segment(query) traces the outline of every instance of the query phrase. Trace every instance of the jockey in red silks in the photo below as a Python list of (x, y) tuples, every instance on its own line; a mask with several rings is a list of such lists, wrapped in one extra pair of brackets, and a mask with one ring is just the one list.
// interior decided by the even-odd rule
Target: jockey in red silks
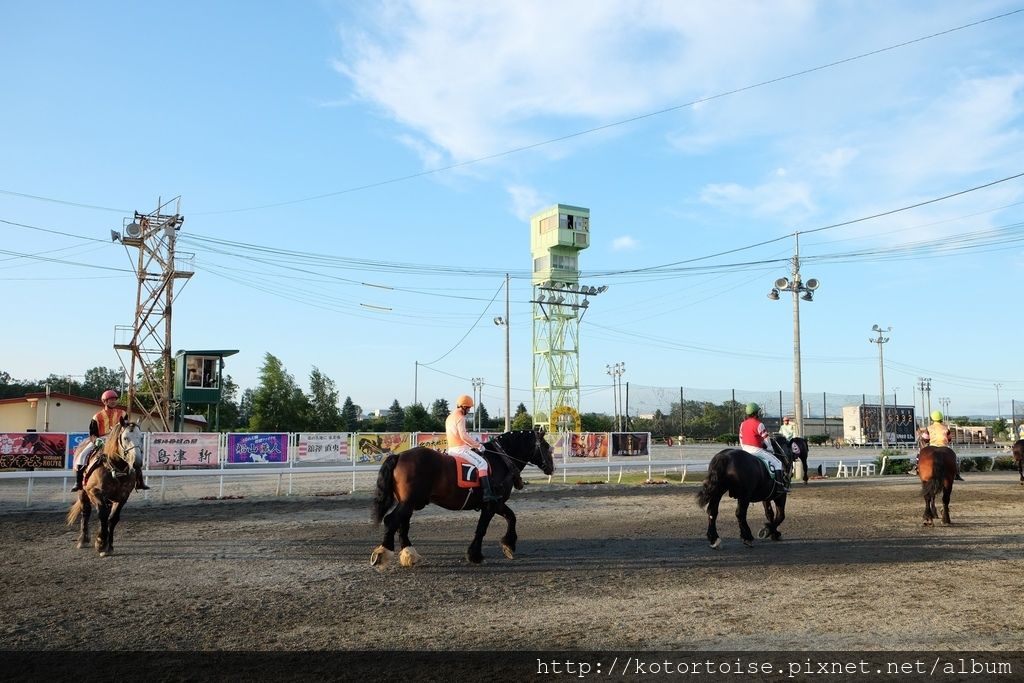
[(755, 403), (748, 403), (745, 408), (746, 417), (740, 426), (740, 444), (742, 449), (758, 458), (766, 464), (773, 477), (779, 481), (785, 490), (789, 491), (786, 473), (782, 462), (774, 455), (768, 433), (760, 419), (761, 408)]

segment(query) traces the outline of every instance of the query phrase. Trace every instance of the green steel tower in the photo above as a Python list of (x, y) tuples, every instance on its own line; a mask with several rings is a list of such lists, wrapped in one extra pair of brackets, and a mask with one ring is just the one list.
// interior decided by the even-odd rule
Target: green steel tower
[(531, 217), (533, 345), (533, 423), (552, 431), (559, 430), (559, 419), (571, 419), (574, 425), (578, 422), (580, 394), (579, 379), (579, 323), (590, 303), (589, 297), (608, 289), (579, 285), (578, 253), (590, 245), (590, 222), (589, 209), (559, 204), (540, 211)]

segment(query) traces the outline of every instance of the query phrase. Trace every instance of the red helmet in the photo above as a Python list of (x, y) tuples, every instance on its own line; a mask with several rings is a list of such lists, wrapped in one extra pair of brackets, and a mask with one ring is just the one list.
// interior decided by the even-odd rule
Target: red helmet
[(101, 401), (105, 402), (109, 399), (119, 399), (119, 394), (116, 390), (112, 389), (107, 389), (101, 396)]

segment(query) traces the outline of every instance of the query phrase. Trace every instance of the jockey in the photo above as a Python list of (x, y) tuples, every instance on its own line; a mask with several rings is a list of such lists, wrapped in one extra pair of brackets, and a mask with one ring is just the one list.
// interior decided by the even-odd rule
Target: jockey
[(492, 490), (489, 475), (489, 464), (477, 449), (483, 449), (483, 445), (468, 433), (465, 422), (466, 416), (473, 405), (473, 399), (467, 395), (460, 395), (456, 402), (456, 409), (446, 417), (446, 426), (447, 448), (449, 454), (456, 455), (467, 459), (478, 469), (480, 484), (483, 491), (483, 499), (485, 503), (500, 501), (500, 496), (495, 495)]
[(779, 481), (785, 491), (789, 491), (786, 473), (782, 463), (773, 453), (768, 433), (760, 419), (761, 408), (755, 403), (748, 403), (745, 408), (746, 417), (740, 427), (740, 444), (742, 449), (758, 458), (766, 464), (773, 477)]
[[(939, 447), (950, 447), (950, 430), (943, 422), (944, 416), (941, 411), (935, 410), (930, 415), (932, 422), (929, 426), (927, 431), (928, 435), (928, 445)], [(959, 471), (959, 460), (957, 456), (957, 469), (955, 479), (963, 481)]]
[[(76, 484), (72, 491), (78, 491), (82, 489), (85, 470), (90, 456), (101, 442), (97, 441), (108, 435), (117, 423), (125, 424), (128, 418), (126, 409), (118, 405), (119, 395), (115, 389), (109, 389), (100, 396), (103, 408), (94, 415), (90, 423), (88, 442), (75, 457), (76, 479)], [(144, 484), (141, 463), (137, 458), (135, 464), (136, 490), (147, 490), (151, 488)]]
[(795, 429), (789, 417), (785, 416), (783, 419), (783, 423), (780, 428), (779, 433), (788, 440), (792, 440), (795, 435)]

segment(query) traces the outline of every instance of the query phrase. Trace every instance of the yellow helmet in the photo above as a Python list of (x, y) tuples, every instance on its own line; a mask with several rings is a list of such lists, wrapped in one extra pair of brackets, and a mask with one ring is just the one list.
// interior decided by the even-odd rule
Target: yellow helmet
[(456, 402), (456, 407), (461, 407), (472, 408), (474, 405), (473, 399), (469, 396), (464, 394), (459, 396)]

